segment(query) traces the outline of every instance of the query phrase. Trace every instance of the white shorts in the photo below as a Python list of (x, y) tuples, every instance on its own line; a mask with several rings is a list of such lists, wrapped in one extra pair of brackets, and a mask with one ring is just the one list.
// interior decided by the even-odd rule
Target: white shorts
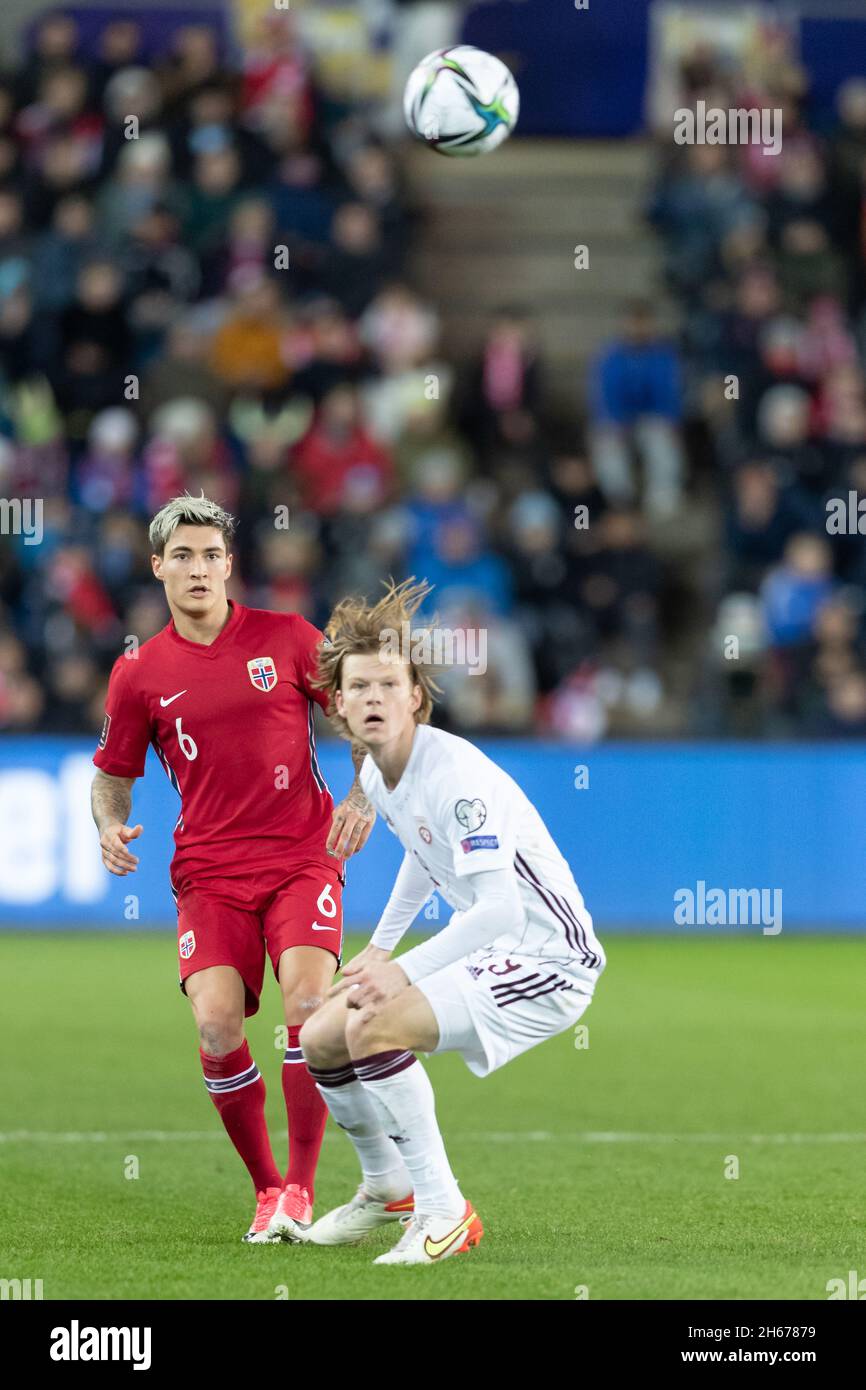
[(434, 1053), (456, 1051), (461, 1053), (468, 1068), (479, 1077), (487, 1075), (535, 1045), (575, 1025), (591, 1001), (595, 980), (572, 974), (564, 963), (495, 950), (482, 949), (415, 983), (428, 1000), (439, 1025), (439, 1041)]

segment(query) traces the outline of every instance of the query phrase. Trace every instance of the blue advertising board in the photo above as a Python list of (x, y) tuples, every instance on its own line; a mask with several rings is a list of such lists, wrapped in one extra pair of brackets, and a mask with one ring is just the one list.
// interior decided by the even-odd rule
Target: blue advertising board
[[(683, 892), (706, 896), (712, 889), (781, 895), (784, 929), (863, 931), (866, 926), (866, 864), (863, 805), (866, 782), (866, 745), (610, 744), (587, 748), (516, 741), (483, 741), (481, 746), (519, 782), (536, 805), (573, 870), (599, 930), (682, 930), (674, 914)], [(135, 874), (120, 879), (103, 870), (89, 807), (93, 743), (84, 739), (9, 737), (0, 742), (0, 925), (7, 927), (81, 927), (168, 926), (175, 920), (167, 875), (179, 802), (154, 754), (134, 791), (133, 819), (145, 828), (135, 847), (141, 862)], [(359, 929), (373, 925), (388, 896), (402, 854), (396, 839), (380, 821), (362, 855), (347, 863), (346, 924)], [(346, 745), (325, 740), (320, 746), (320, 766), (337, 799), (351, 783), (351, 763)], [(429, 930), (447, 921), (448, 909), (434, 902), (420, 915), (418, 925)]]

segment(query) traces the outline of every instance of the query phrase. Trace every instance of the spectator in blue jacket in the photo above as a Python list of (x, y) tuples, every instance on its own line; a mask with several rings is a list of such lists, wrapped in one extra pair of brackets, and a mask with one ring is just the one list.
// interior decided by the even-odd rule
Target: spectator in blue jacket
[(684, 468), (680, 429), (683, 411), (679, 362), (676, 350), (659, 335), (652, 307), (645, 301), (635, 301), (629, 308), (621, 338), (604, 348), (590, 367), (589, 402), (592, 421), (592, 457), (599, 483), (611, 504), (633, 505), (636, 489), (631, 454), (637, 450), (645, 471), (645, 507), (652, 519), (667, 519), (679, 510)]
[(772, 645), (780, 647), (807, 641), (811, 635), (816, 618), (823, 604), (831, 598), (836, 587), (831, 570), (831, 556), (828, 544), (822, 537), (803, 532), (792, 537), (785, 548), (783, 563), (769, 572), (761, 590), (765, 624)]

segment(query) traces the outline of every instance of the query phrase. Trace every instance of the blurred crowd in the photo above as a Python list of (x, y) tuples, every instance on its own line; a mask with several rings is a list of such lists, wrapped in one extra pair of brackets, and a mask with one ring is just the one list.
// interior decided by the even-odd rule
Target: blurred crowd
[[(321, 92), (289, 15), (276, 13), (262, 24), (262, 44), (228, 67), (214, 32), (193, 22), (179, 27), (161, 60), (143, 62), (140, 29), (133, 21), (107, 21), (94, 54), (83, 54), (74, 19), (50, 15), (36, 25), (28, 58), (0, 81), (0, 493), (44, 500), (42, 543), (11, 535), (0, 538), (0, 728), (64, 732), (99, 728), (106, 675), (127, 634), (146, 640), (167, 622), (163, 596), (151, 576), (145, 524), (166, 499), (185, 489), (215, 498), (240, 518), (233, 597), (252, 605), (300, 612), (321, 626), (334, 602), (350, 590), (375, 595), (384, 576), (424, 576), (436, 586), (430, 616), (455, 634), (453, 654), (476, 653), (442, 670), (439, 722), (459, 730), (600, 737), (609, 704), (641, 716), (658, 702), (654, 565), (637, 507), (626, 501), (607, 508), (586, 457), (566, 434), (556, 442), (543, 427), (541, 366), (532, 326), (519, 307), (502, 306), (465, 369), (457, 372), (441, 354), (439, 314), (413, 290), (406, 268), (415, 220), (392, 149), (362, 114)], [(625, 655), (602, 701), (598, 693), (599, 652), (619, 647)]]
[[(770, 28), (746, 71), (703, 43), (681, 64), (679, 105), (711, 109), (766, 108), (781, 112), (782, 152), (768, 155), (760, 144), (676, 144), (661, 139), (662, 167), (647, 214), (664, 244), (667, 285), (679, 308), (683, 414), (702, 425), (701, 451), (709, 461), (721, 518), (719, 558), (707, 567), (710, 635), (698, 679), (691, 727), (701, 732), (772, 736), (862, 736), (866, 731), (866, 519), (857, 532), (856, 500), (866, 493), (866, 81), (851, 78), (837, 92), (835, 124), (817, 129), (810, 117), (809, 78), (793, 57), (787, 32)], [(843, 529), (830, 518), (853, 492), (854, 508)]]
[[(26, 59), (0, 76), (0, 496), (43, 499), (42, 542), (0, 534), (0, 730), (82, 732), (100, 728), (107, 672), (128, 634), (144, 642), (168, 621), (164, 598), (151, 573), (145, 525), (171, 495), (203, 490), (240, 519), (231, 597), (254, 606), (300, 612), (319, 625), (347, 591), (375, 595), (383, 577), (424, 576), (436, 586), (432, 612), (453, 633), (484, 631), (483, 661), (444, 669), (438, 722), (457, 731), (595, 739), (617, 733), (854, 734), (866, 731), (863, 540), (827, 534), (826, 499), (866, 485), (866, 319), (866, 82), (842, 90), (836, 130), (810, 131), (804, 77), (790, 61), (770, 63), (763, 91), (702, 49), (682, 66), (683, 99), (724, 107), (768, 103), (785, 109), (782, 154), (763, 158), (759, 147), (665, 146), (649, 217), (664, 244), (668, 288), (682, 310), (678, 340), (662, 336), (649, 303), (630, 305), (620, 337), (596, 355), (587, 384), (585, 441), (545, 410), (544, 365), (531, 317), (516, 303), (481, 325), (475, 358), (456, 368), (442, 350), (439, 312), (412, 287), (411, 254), (422, 214), (408, 198), (387, 124), (323, 91), (288, 12), (264, 19), (259, 42), (231, 62), (210, 27), (181, 22), (155, 59), (134, 20), (106, 19), (95, 48), (84, 47), (74, 18), (50, 14), (34, 26)], [(670, 723), (665, 660), (685, 620), (671, 603), (666, 553), (694, 502), (697, 450), (719, 539), (701, 558), (698, 631), (681, 718)]]

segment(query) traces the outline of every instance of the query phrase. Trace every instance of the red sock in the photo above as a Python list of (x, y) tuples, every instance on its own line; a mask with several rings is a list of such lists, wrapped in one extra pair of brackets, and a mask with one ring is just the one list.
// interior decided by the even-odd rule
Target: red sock
[(282, 1188), (281, 1177), (274, 1160), (265, 1120), (265, 1084), (250, 1054), (248, 1044), (245, 1040), (236, 1050), (222, 1057), (212, 1056), (199, 1050), (206, 1084), (230, 1138), (250, 1173), (256, 1192), (272, 1187)]
[(307, 1189), (312, 1200), (314, 1193), (314, 1179), (328, 1112), (327, 1107), (308, 1071), (298, 1044), (300, 1026), (288, 1028), (288, 1045), (282, 1069), (282, 1082), (287, 1111), (289, 1138), (289, 1165), (285, 1184), (296, 1184)]

